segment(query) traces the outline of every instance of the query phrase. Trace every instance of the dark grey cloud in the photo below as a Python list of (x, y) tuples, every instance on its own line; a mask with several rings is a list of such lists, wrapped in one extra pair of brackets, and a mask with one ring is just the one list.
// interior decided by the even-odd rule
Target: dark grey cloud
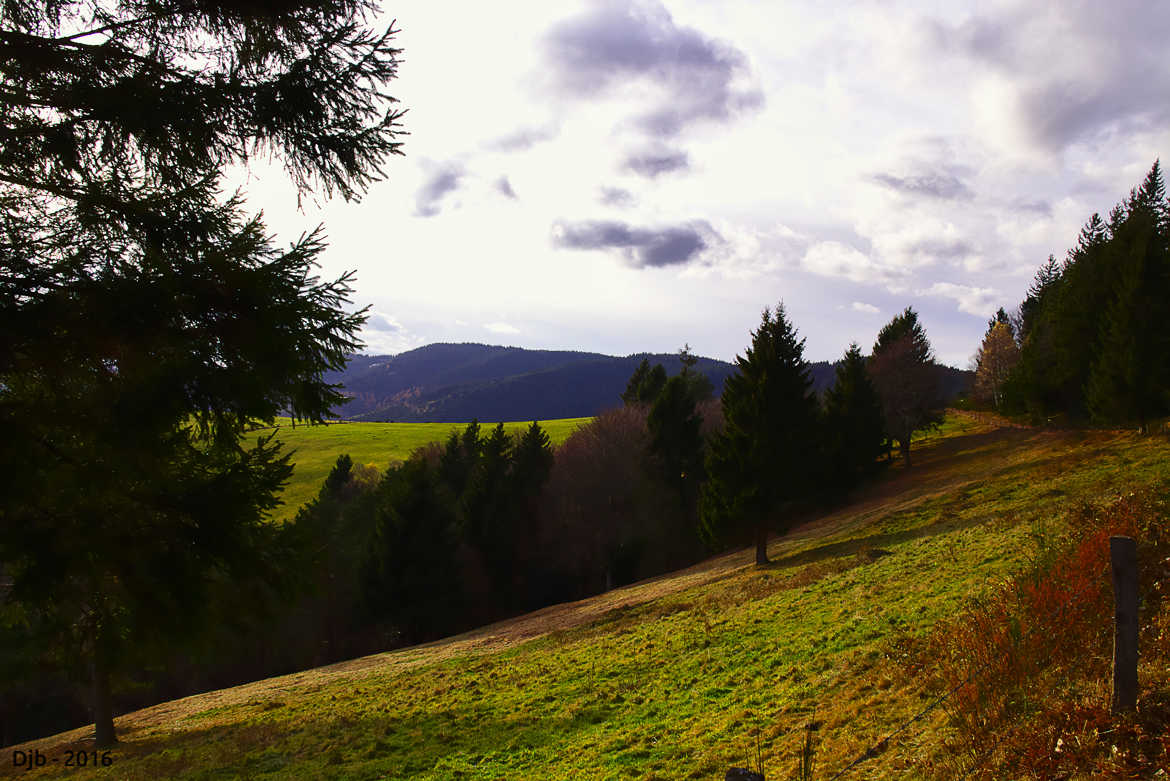
[(655, 136), (671, 137), (697, 121), (729, 122), (742, 112), (762, 107), (764, 96), (758, 88), (742, 86), (751, 73), (747, 57), (735, 47), (708, 37), (693, 28), (679, 27), (661, 3), (635, 0), (609, 0), (552, 27), (546, 39), (546, 52), (556, 89), (571, 98), (591, 99), (639, 79), (660, 89), (659, 101), (634, 119), (636, 125)]
[(623, 168), (646, 178), (656, 178), (663, 174), (689, 170), (690, 166), (688, 154), (684, 151), (678, 150), (665, 150), (658, 152), (634, 153), (627, 156), (623, 163)]
[(558, 130), (554, 127), (549, 126), (545, 127), (525, 127), (519, 128), (513, 132), (490, 141), (486, 144), (488, 148), (507, 152), (527, 150), (539, 143), (551, 140), (557, 136)]
[(495, 182), (495, 188), (501, 193), (507, 197), (514, 200), (517, 199), (517, 195), (513, 189), (507, 176), (502, 176)]
[(602, 186), (599, 199), (602, 204), (613, 206), (624, 207), (632, 206), (636, 201), (635, 196), (628, 190), (617, 187), (608, 187)]
[(441, 210), (441, 202), (445, 196), (458, 188), (465, 171), (461, 164), (453, 162), (448, 162), (435, 167), (419, 189), (415, 196), (416, 206), (415, 214), (419, 216), (428, 217), (436, 216)]
[(561, 223), (554, 226), (553, 243), (560, 248), (586, 250), (619, 250), (627, 264), (635, 268), (658, 267), (685, 264), (695, 260), (707, 246), (710, 238), (719, 239), (710, 225), (702, 220), (679, 225), (651, 228), (635, 227), (619, 221), (586, 221), (574, 223)]
[(954, 173), (945, 171), (938, 171), (919, 175), (899, 176), (887, 173), (874, 174), (871, 180), (887, 188), (908, 196), (921, 197), (944, 200), (970, 200), (975, 195), (966, 184)]

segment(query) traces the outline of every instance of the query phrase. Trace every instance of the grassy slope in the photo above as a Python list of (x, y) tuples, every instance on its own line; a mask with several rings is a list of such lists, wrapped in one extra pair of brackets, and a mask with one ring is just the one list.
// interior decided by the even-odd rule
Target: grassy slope
[[(281, 419), (277, 437), (294, 451), (295, 471), (282, 495), (283, 504), (274, 511), (275, 520), (290, 520), (303, 504), (316, 496), (339, 455), (348, 453), (356, 463), (371, 464), (383, 470), (391, 462), (404, 460), (414, 449), (432, 442), (445, 440), (453, 430), (462, 431), (466, 424), (437, 423), (335, 423), (320, 426), (290, 425), (288, 419)], [(590, 418), (572, 418), (539, 422), (554, 444), (562, 443), (569, 434)], [(522, 431), (530, 422), (506, 422), (504, 428), (510, 432)], [(269, 433), (272, 429), (262, 429), (248, 435), (250, 441), (256, 437)], [(494, 422), (480, 424), (485, 434)]]
[[(1118, 432), (1047, 432), (1001, 427), (972, 417), (952, 417), (943, 432), (921, 443), (914, 470), (897, 469), (841, 510), (810, 521), (771, 545), (774, 567), (754, 569), (749, 550), (718, 557), (688, 570), (430, 644), (167, 703), (118, 719), (124, 743), (113, 752), (115, 777), (132, 779), (250, 777), (409, 778), (721, 778), (728, 765), (748, 766), (758, 731), (767, 777), (790, 777), (811, 712), (819, 723), (816, 777), (826, 779), (928, 702), (919, 681), (907, 679), (887, 656), (903, 633), (920, 633), (1027, 560), (1029, 536), (1071, 502), (1103, 500), (1135, 485), (1170, 478), (1170, 442)], [(911, 764), (933, 753), (944, 718), (940, 708), (846, 778), (901, 776)], [(31, 744), (56, 757), (87, 734), (78, 730)], [(28, 777), (89, 777), (90, 771), (67, 773), (58, 767)]]

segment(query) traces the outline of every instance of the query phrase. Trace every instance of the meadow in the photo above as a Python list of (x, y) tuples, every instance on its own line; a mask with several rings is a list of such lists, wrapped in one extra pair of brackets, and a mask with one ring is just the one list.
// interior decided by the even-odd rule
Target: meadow
[[(943, 742), (954, 732), (944, 707), (935, 709), (867, 756), (865, 752), (923, 710), (936, 695), (904, 657), (936, 627), (1031, 563), (1079, 505), (1103, 505), (1141, 486), (1170, 486), (1170, 439), (1121, 431), (1041, 430), (1011, 426), (990, 417), (952, 412), (943, 430), (919, 440), (912, 470), (897, 465), (839, 509), (807, 518), (770, 545), (771, 566), (756, 568), (750, 550), (732, 551), (685, 570), (427, 644), (169, 702), (118, 718), (121, 744), (110, 753), (111, 768), (66, 770), (50, 761), (85, 746), (85, 729), (26, 744), (51, 758), (44, 769), (23, 774), (30, 778), (418, 778), (721, 779), (729, 766), (762, 766), (769, 779), (794, 778), (808, 738), (815, 751), (814, 779), (847, 778), (938, 777)], [(1170, 688), (1170, 665), (1142, 668), (1146, 689)]]
[[(390, 463), (404, 461), (412, 451), (429, 443), (446, 440), (452, 431), (462, 431), (466, 424), (444, 423), (393, 423), (333, 421), (323, 425), (294, 424), (290, 418), (278, 418), (276, 428), (277, 440), (293, 451), (294, 473), (281, 494), (282, 504), (272, 513), (275, 521), (291, 520), (303, 504), (316, 497), (324, 481), (340, 455), (348, 453), (355, 463), (372, 465), (383, 471)], [(555, 445), (560, 444), (578, 427), (591, 418), (568, 418), (538, 422)], [(521, 432), (532, 424), (528, 422), (504, 422), (505, 430), (510, 433)], [(265, 426), (246, 434), (247, 442), (272, 433), (273, 428)], [(495, 426), (495, 422), (480, 424), (484, 432)]]

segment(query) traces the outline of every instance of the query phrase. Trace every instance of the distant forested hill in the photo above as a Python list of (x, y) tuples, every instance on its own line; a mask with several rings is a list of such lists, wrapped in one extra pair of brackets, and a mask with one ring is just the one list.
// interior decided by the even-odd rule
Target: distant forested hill
[[(586, 352), (541, 350), (464, 343), (429, 345), (393, 356), (352, 356), (345, 370), (328, 374), (328, 381), (341, 384), (352, 399), (337, 411), (342, 418), (356, 420), (418, 422), (450, 422), (549, 419), (590, 416), (617, 405), (628, 380), (643, 358), (662, 364), (671, 376), (682, 368), (677, 354), (638, 354), (621, 357)], [(725, 379), (734, 372), (734, 364), (701, 357), (695, 368), (708, 377), (719, 394)], [(811, 366), (815, 389), (820, 391), (832, 384), (834, 365), (820, 361)], [(953, 394), (968, 383), (967, 372), (949, 369), (947, 387)]]

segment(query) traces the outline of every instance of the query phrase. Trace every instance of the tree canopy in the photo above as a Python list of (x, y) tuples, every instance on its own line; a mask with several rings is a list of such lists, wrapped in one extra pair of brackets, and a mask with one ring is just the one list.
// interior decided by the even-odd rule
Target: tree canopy
[(838, 494), (848, 489), (875, 470), (878, 457), (887, 449), (881, 399), (867, 371), (866, 361), (857, 344), (853, 342), (837, 366), (834, 385), (827, 390), (824, 399), (825, 423), (826, 474), (823, 484), (825, 489)]
[(0, 450), (0, 564), (14, 584), (6, 611), (10, 631), (43, 632), (93, 679), (97, 744), (114, 742), (108, 674), (129, 649), (148, 649), (194, 630), (211, 583), (277, 570), (263, 519), (291, 466), (271, 440), (241, 445), (245, 424), (282, 413), (320, 422), (343, 397), (322, 378), (356, 348), (363, 313), (347, 311), (350, 276), (323, 282), (312, 274), (325, 242), (320, 229), (308, 231), (286, 248), (277, 247), (259, 218), (247, 216), (243, 194), (221, 192), (222, 171), (271, 153), (301, 192), (358, 198), (400, 149), (399, 111), (383, 88), (396, 71), (399, 51), (390, 45), (394, 30), (375, 31), (365, 23), (375, 4), (346, 0), (237, 4), (207, 0), (177, 3), (139, 0), (102, 3), (5, 1), (0, 16), (0, 424), (6, 432)]
[(752, 333), (752, 344), (736, 359), (737, 371), (726, 381), (721, 401), (726, 428), (712, 442), (707, 458), (708, 481), (703, 488), (700, 502), (703, 531), (709, 539), (748, 530), (754, 535), (757, 563), (767, 563), (767, 533), (792, 517), (792, 510), (813, 495), (818, 447), (818, 404), (803, 351), (803, 346), (781, 303), (774, 312), (765, 309), (758, 329)]
[(1155, 161), (1141, 184), (1111, 210), (1107, 221), (1093, 213), (1081, 231), (1076, 244), (1059, 268), (1052, 257), (1041, 267), (1021, 306), (1020, 361), (1009, 380), (1008, 407), (1041, 418), (1057, 414), (1104, 423), (1133, 422), (1144, 428), (1152, 419), (1170, 410), (1170, 326), (1164, 314), (1166, 300), (1170, 300), (1170, 211), (1159, 161)]

